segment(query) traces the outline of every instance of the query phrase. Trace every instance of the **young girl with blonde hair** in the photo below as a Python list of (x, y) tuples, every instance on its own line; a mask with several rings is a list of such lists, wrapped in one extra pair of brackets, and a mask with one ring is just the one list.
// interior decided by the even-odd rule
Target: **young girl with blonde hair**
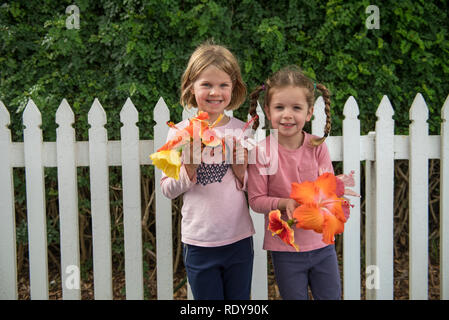
[[(291, 186), (293, 182), (315, 181), (323, 170), (333, 172), (330, 156), (324, 141), (331, 129), (330, 108), (330, 95), (328, 89), (322, 84), (317, 84), (305, 76), (297, 66), (290, 66), (280, 70), (274, 74), (262, 85), (256, 88), (250, 96), (250, 114), (255, 114), (259, 95), (264, 92), (263, 108), (272, 128), (277, 130), (277, 138), (272, 134), (257, 146), (257, 162), (248, 166), (248, 197), (251, 208), (257, 212), (265, 214), (265, 232), (263, 249), (271, 251), (276, 280), (283, 299), (308, 299), (308, 289), (309, 285), (315, 299), (340, 299), (341, 289), (337, 258), (334, 245), (328, 245), (322, 241), (322, 235), (312, 230), (295, 229), (294, 241), (299, 247), (300, 252), (282, 242), (279, 237), (273, 237), (268, 228), (268, 212), (278, 209), (282, 212), (283, 220), (292, 219), (293, 212), (298, 205), (296, 201), (290, 198)], [(316, 91), (321, 92), (325, 102), (326, 124), (323, 137), (317, 137), (303, 131), (304, 125), (312, 119)], [(277, 160), (277, 171), (272, 174), (264, 174), (266, 167), (272, 160)], [(257, 121), (252, 128), (257, 129)], [(274, 144), (278, 148), (271, 148)]]
[[(183, 245), (183, 256), (188, 279), (195, 299), (250, 299), (250, 293), (253, 261), (253, 246), (252, 237), (254, 230), (245, 195), (247, 176), (247, 160), (240, 164), (223, 161), (216, 163), (194, 162), (191, 155), (197, 153), (204, 155), (204, 150), (192, 143), (190, 150), (185, 150), (178, 180), (163, 175), (161, 181), (162, 194), (171, 199), (183, 194), (181, 234)], [(225, 130), (241, 129), (245, 123), (237, 119), (226, 116), (223, 111), (237, 109), (245, 100), (246, 88), (242, 80), (238, 63), (233, 54), (223, 46), (206, 43), (198, 47), (191, 56), (181, 82), (181, 104), (186, 108), (198, 107), (198, 111), (208, 112), (209, 122), (214, 124), (214, 131), (224, 139)], [(174, 126), (179, 130), (185, 128), (190, 122), (186, 120)], [(168, 135), (167, 141), (175, 136), (176, 130), (171, 128)], [(206, 152), (219, 152), (216, 148)], [(235, 144), (232, 153), (236, 152)]]

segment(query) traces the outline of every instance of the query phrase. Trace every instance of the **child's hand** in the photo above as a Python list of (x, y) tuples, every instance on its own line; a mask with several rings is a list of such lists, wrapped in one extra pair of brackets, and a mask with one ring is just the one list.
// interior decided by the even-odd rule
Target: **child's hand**
[(233, 138), (232, 162), (232, 169), (234, 173), (234, 174), (240, 181), (243, 185), (244, 179), (244, 178), (248, 163), (248, 150), (241, 145), (239, 141), (234, 137)]
[(296, 201), (292, 199), (288, 199), (287, 203), (286, 204), (286, 212), (289, 219), (289, 220), (293, 219), (293, 213), (294, 211), (299, 205)]
[(281, 198), (278, 204), (278, 209), (282, 211), (284, 211), (285, 210), (287, 214), (289, 220), (293, 219), (293, 214), (294, 210), (300, 205), (293, 199), (289, 198)]

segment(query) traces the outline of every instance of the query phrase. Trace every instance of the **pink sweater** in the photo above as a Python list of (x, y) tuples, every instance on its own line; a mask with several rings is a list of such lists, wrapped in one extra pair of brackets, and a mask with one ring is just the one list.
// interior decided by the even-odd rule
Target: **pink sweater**
[[(233, 173), (231, 166), (215, 170), (214, 172), (221, 170), (223, 176), (216, 177), (209, 173), (202, 175), (201, 183), (197, 183), (197, 174), (190, 180), (184, 166), (181, 166), (179, 181), (162, 174), (160, 183), (163, 194), (172, 200), (183, 193), (181, 234), (183, 243), (206, 247), (224, 246), (251, 236), (255, 233), (245, 194), (246, 188), (247, 174), (245, 174), (243, 186)], [(223, 138), (224, 134), (229, 135), (232, 129), (242, 129), (245, 123), (233, 117), (226, 125), (213, 128)], [(176, 125), (180, 130), (188, 125), (188, 120), (185, 120)], [(173, 137), (176, 129), (169, 129), (167, 141)], [(210, 182), (217, 179), (222, 180), (220, 181)]]
[[(318, 178), (319, 168), (332, 168), (332, 164), (326, 144), (324, 143), (317, 147), (310, 146), (308, 143), (313, 136), (305, 132), (304, 141), (302, 146), (295, 150), (290, 150), (277, 143), (277, 141), (271, 135), (264, 140), (258, 145), (257, 156), (257, 163), (248, 165), (248, 197), (250, 206), (254, 211), (265, 214), (265, 231), (263, 248), (266, 250), (279, 251), (288, 251), (295, 252), (294, 248), (285, 244), (279, 237), (272, 235), (268, 229), (268, 213), (272, 210), (276, 210), (280, 199), (283, 198), (289, 198), (291, 190), (291, 183), (296, 182), (313, 181)], [(321, 241), (323, 235), (311, 230), (298, 229), (294, 226), (295, 230), (295, 242), (299, 247), (299, 251), (308, 251), (318, 249), (328, 245)], [(274, 174), (267, 175), (259, 174), (264, 168), (263, 164), (272, 164), (276, 162), (270, 158), (270, 144), (276, 144), (278, 149), (278, 156), (277, 169)], [(288, 220), (285, 210), (281, 216), (283, 220)]]

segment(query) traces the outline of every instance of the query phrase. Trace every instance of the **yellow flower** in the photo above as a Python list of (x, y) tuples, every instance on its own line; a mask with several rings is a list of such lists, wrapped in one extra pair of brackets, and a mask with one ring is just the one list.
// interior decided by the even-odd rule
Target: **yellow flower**
[(154, 165), (165, 173), (169, 177), (173, 178), (177, 180), (179, 179), (179, 174), (181, 165), (181, 161), (180, 152), (175, 150), (163, 150), (150, 155), (150, 159), (152, 160)]

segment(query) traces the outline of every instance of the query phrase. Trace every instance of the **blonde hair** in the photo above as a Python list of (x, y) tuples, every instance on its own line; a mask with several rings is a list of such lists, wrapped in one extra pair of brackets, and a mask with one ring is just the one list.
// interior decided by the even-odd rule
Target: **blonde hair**
[(202, 71), (211, 65), (226, 73), (230, 76), (232, 83), (232, 95), (230, 103), (226, 108), (226, 110), (235, 110), (243, 103), (246, 97), (247, 89), (242, 79), (239, 65), (236, 58), (228, 49), (223, 46), (214, 44), (210, 42), (206, 42), (197, 47), (190, 58), (186, 69), (181, 79), (181, 93), (180, 102), (183, 107), (189, 109), (192, 107), (197, 107), (195, 96), (192, 94), (191, 89), (194, 83)]
[[(293, 65), (291, 66), (287, 66), (273, 74), (270, 78), (268, 78), (264, 84), (257, 87), (250, 95), (250, 103), (249, 114), (252, 116), (256, 115), (257, 103), (260, 93), (264, 91), (265, 93), (263, 104), (264, 107), (268, 107), (271, 99), (272, 89), (289, 86), (293, 86), (306, 89), (306, 100), (309, 108), (314, 106), (315, 98), (315, 91), (317, 90), (321, 91), (325, 104), (326, 123), (324, 130), (324, 136), (320, 138), (315, 138), (311, 139), (311, 143), (313, 146), (317, 146), (324, 142), (325, 138), (329, 135), (331, 128), (330, 97), (330, 91), (322, 84), (316, 83), (304, 75), (302, 71), (299, 67)], [(252, 128), (256, 130), (259, 125), (258, 119), (256, 120)]]

